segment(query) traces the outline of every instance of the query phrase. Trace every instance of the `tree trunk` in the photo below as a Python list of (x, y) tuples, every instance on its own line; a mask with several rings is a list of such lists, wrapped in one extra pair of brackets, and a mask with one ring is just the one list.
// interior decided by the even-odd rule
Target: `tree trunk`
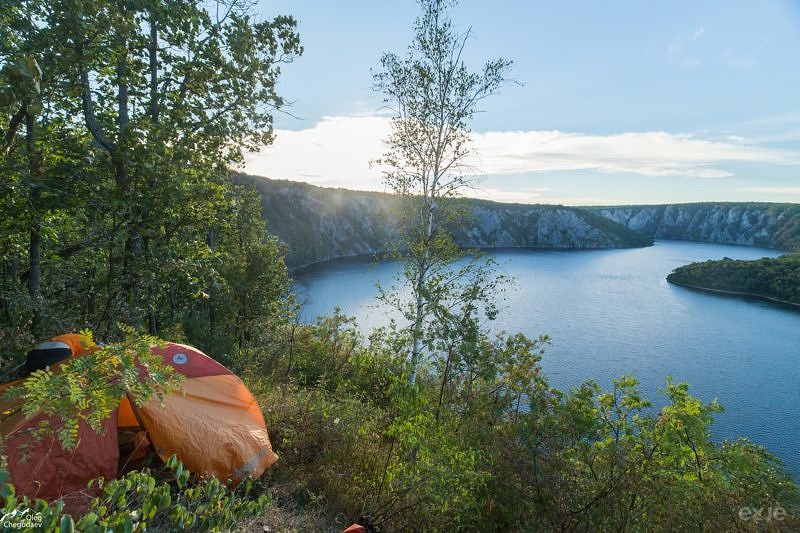
[[(411, 371), (410, 382), (414, 383), (416, 380), (417, 369), (421, 355), (422, 347), (422, 329), (424, 318), (424, 309), (425, 303), (423, 295), (427, 281), (427, 271), (429, 267), (431, 239), (433, 235), (434, 229), (436, 202), (432, 196), (430, 200), (425, 199), (427, 207), (425, 233), (423, 246), (424, 250), (422, 256), (419, 266), (419, 271), (416, 290), (415, 317), (413, 328), (413, 343), (411, 363)], [(431, 190), (431, 196), (435, 191)]]
[[(121, 138), (129, 121), (129, 107), (128, 84), (128, 72), (127, 49), (120, 56), (116, 67), (118, 98), (118, 129)], [(121, 45), (125, 48), (125, 42), (123, 37)]]
[(439, 393), (439, 397), (437, 406), (435, 420), (439, 422), (441, 410), (443, 403), (444, 397), (444, 393), (448, 378), (453, 355), (454, 347), (454, 341), (451, 341), (448, 351), (445, 368), (441, 380), (441, 384)]
[(93, 266), (87, 270), (86, 276), (89, 281), (89, 286), (87, 291), (86, 304), (86, 313), (84, 319), (84, 323), (88, 324), (91, 323), (96, 311), (96, 293), (95, 282), (97, 269)]
[(142, 236), (140, 230), (143, 207), (136, 202), (131, 196), (131, 184), (124, 153), (125, 141), (126, 130), (129, 122), (129, 104), (127, 43), (123, 35), (120, 39), (120, 46), (124, 51), (119, 58), (116, 69), (117, 81), (117, 101), (118, 113), (117, 122), (118, 138), (117, 143), (118, 147), (112, 155), (114, 166), (116, 183), (127, 203), (131, 206), (129, 218), (126, 224), (127, 233), (122, 268), (122, 281), (121, 286), (124, 292), (131, 323), (141, 324), (145, 318), (140, 311), (139, 274), (137, 270), (142, 267), (137, 262), (142, 253)]
[(427, 272), (429, 267), (431, 242), (434, 233), (435, 221), (435, 214), (437, 203), (435, 198), (437, 178), (433, 182), (430, 192), (430, 199), (425, 199), (427, 209), (425, 225), (425, 233), (423, 245), (424, 249), (420, 263), (416, 290), (415, 317), (413, 328), (413, 342), (411, 362), (411, 374), (409, 380), (412, 385), (416, 380), (416, 375), (422, 349), (422, 329), (424, 318), (424, 309), (425, 303), (423, 294), (427, 281)]
[(28, 286), (29, 294), (33, 303), (33, 316), (31, 326), (31, 331), (34, 337), (38, 339), (38, 332), (41, 322), (41, 236), (37, 222), (30, 230), (29, 251), (29, 269)]
[[(208, 309), (209, 331), (210, 335), (213, 337), (215, 333), (217, 319), (216, 312), (216, 282), (213, 278), (209, 283), (208, 292)], [(206, 241), (209, 248), (213, 255), (213, 253), (215, 246), (215, 231), (213, 227), (207, 231)]]
[(157, 319), (154, 308), (153, 309), (152, 304), (149, 309), (148, 321), (149, 325), (149, 333), (154, 336), (158, 335)]
[(150, 12), (149, 17), (150, 30), (148, 52), (150, 83), (150, 93), (149, 114), (153, 123), (157, 123), (159, 119), (159, 98), (158, 75), (158, 26), (156, 16), (154, 12)]
[(33, 312), (31, 327), (31, 332), (35, 338), (38, 337), (41, 321), (41, 230), (39, 209), (40, 195), (41, 161), (36, 147), (35, 128), (35, 117), (31, 112), (26, 110), (26, 143), (29, 189), (29, 196), (31, 208), (31, 221), (28, 256), (29, 260), (28, 291), (32, 300)]

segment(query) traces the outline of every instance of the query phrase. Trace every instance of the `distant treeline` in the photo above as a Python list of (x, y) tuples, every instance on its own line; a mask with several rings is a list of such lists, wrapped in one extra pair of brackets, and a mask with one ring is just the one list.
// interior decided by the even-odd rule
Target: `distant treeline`
[(667, 280), (673, 283), (699, 288), (722, 291), (778, 300), (800, 306), (800, 253), (773, 258), (764, 258), (757, 260), (733, 260), (729, 258), (695, 263), (680, 267), (668, 276)]

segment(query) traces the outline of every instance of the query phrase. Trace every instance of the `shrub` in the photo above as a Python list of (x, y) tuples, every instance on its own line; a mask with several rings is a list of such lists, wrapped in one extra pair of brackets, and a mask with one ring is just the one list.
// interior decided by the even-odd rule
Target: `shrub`
[(249, 480), (232, 489), (214, 478), (192, 481), (188, 470), (174, 456), (166, 461), (161, 472), (152, 472), (148, 469), (130, 472), (121, 478), (108, 481), (94, 480), (89, 486), (95, 485), (102, 489), (101, 494), (92, 499), (85, 511), (74, 516), (65, 511), (62, 499), (52, 503), (38, 499), (33, 501), (15, 496), (7, 471), (0, 471), (0, 494), (6, 503), (2, 508), (4, 529), (19, 528), (18, 524), (23, 520), (32, 521), (32, 530), (71, 532), (143, 531), (147, 530), (192, 531), (227, 531), (234, 524), (259, 513), (270, 503), (266, 495), (253, 496), (253, 482)]

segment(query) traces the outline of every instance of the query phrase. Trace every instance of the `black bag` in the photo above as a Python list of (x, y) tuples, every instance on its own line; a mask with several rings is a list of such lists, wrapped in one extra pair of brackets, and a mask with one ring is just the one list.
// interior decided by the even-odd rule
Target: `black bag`
[(26, 372), (29, 373), (41, 369), (68, 358), (72, 355), (71, 349), (65, 343), (59, 342), (46, 342), (38, 345), (28, 353), (25, 365)]

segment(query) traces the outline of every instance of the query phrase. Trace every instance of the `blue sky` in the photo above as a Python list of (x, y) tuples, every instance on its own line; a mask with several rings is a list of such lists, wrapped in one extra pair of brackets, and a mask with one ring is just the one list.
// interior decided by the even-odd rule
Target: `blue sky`
[[(473, 195), (503, 201), (575, 204), (650, 203), (722, 200), (783, 201), (800, 202), (800, 2), (785, 0), (732, 1), (495, 1), (463, 0), (452, 13), (458, 27), (474, 32), (467, 49), (467, 62), (477, 67), (484, 60), (500, 56), (514, 60), (513, 78), (521, 84), (509, 84), (484, 104), (472, 124), (480, 176)], [(369, 167), (369, 160), (380, 156), (389, 122), (378, 95), (371, 92), (371, 73), (384, 51), (404, 52), (412, 37), (412, 24), (419, 7), (411, 0), (376, 1), (348, 0), (333, 1), (283, 0), (261, 3), (263, 17), (285, 12), (296, 17), (306, 53), (284, 69), (279, 92), (293, 103), (289, 115), (277, 116), (277, 143), (249, 157), (245, 170), (270, 177), (300, 180), (326, 186), (384, 190), (379, 171)]]

